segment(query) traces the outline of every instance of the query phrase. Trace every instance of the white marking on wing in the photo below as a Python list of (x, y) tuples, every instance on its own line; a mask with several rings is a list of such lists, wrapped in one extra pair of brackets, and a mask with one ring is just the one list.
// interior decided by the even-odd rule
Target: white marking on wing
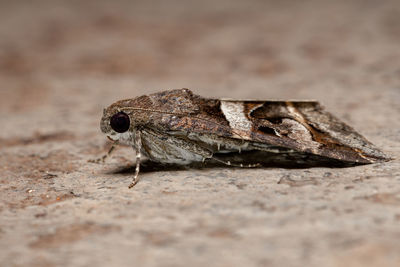
[(247, 133), (245, 137), (249, 137), (252, 127), (252, 123), (246, 116), (244, 112), (244, 107), (243, 103), (239, 102), (221, 101), (221, 109), (230, 126), (233, 130), (239, 130), (244, 132)]

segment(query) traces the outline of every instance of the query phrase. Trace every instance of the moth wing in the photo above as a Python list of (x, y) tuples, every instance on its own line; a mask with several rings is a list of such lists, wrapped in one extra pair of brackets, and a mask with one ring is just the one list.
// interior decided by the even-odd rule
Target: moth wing
[[(249, 119), (252, 121), (266, 120), (272, 123), (272, 128), (279, 134), (279, 128), (288, 129), (284, 136), (297, 142), (296, 146), (300, 145), (300, 151), (309, 152), (313, 154), (329, 157), (345, 161), (364, 163), (369, 163), (379, 161), (388, 160), (388, 157), (366, 139), (349, 126), (328, 112), (316, 101), (269, 101), (252, 110), (249, 114)], [(263, 131), (263, 125), (259, 129), (251, 129), (258, 133)]]
[(336, 159), (347, 162), (366, 163), (388, 160), (389, 158), (352, 128), (323, 109), (317, 101), (266, 101), (206, 99), (199, 97), (194, 102), (198, 110), (197, 114), (176, 117), (172, 116), (168, 123), (168, 128), (173, 131), (182, 131), (193, 134), (210, 135), (247, 141), (251, 142), (261, 147), (261, 145), (282, 147), (288, 149)]

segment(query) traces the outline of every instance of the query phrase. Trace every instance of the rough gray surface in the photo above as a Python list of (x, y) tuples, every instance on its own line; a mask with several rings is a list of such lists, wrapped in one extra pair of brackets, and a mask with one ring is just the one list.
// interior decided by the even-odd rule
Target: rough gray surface
[[(0, 1), (0, 126), (0, 262), (2, 266), (330, 266), (400, 266), (400, 260), (400, 53), (400, 3), (396, 1), (145, 1), (138, 3), (120, 1)], [(109, 145), (98, 129), (102, 108), (116, 100), (166, 89), (188, 87), (203, 96), (241, 98), (318, 99), (327, 109), (355, 128), (385, 152), (398, 159), (386, 163), (339, 169), (321, 168), (299, 169), (249, 169), (215, 168), (184, 170), (162, 170), (142, 173), (142, 181), (132, 190), (128, 190), (134, 157), (130, 148), (121, 148), (104, 166), (86, 162), (105, 153)]]

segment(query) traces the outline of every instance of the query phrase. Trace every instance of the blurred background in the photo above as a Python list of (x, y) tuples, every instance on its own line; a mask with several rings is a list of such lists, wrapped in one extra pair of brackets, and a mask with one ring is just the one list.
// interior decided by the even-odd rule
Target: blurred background
[[(366, 102), (371, 106), (383, 95), (389, 96), (383, 102), (393, 100), (391, 88), (400, 86), (400, 49), (400, 3), (396, 0), (377, 1), (369, 0), (341, 1), (256, 1), (238, 1), (232, 0), (206, 1), (79, 1), (41, 0), (37, 1), (0, 1), (0, 102), (0, 111), (14, 113), (39, 111), (63, 116), (63, 120), (51, 121), (57, 129), (68, 119), (68, 113), (98, 114), (102, 107), (122, 98), (128, 98), (165, 89), (187, 87), (204, 96), (242, 98), (317, 99), (329, 106), (338, 105), (339, 111), (347, 107), (352, 108)], [(19, 127), (10, 127), (6, 130), (18, 131)], [(379, 120), (370, 121), (382, 127)], [(8, 135), (3, 131), (0, 136)], [(91, 122), (81, 121), (85, 125)]]
[[(138, 262), (156, 267), (160, 261), (176, 267), (181, 260), (194, 266), (193, 257), (201, 256), (200, 266), (211, 263), (221, 266), (241, 265), (276, 266), (344, 266), (399, 266), (399, 239), (400, 203), (394, 177), (399, 174), (399, 163), (344, 170), (219, 170), (149, 173), (135, 192), (126, 190), (131, 175), (114, 169), (133, 163), (133, 151), (123, 149), (105, 166), (88, 164), (87, 160), (99, 157), (109, 146), (99, 129), (102, 109), (117, 100), (169, 89), (186, 87), (205, 97), (223, 97), (249, 99), (317, 99), (329, 110), (369, 139), (386, 153), (395, 157), (400, 155), (400, 0), (312, 0), (298, 1), (227, 0), (145, 1), (68, 0), (0, 1), (0, 218), (0, 261), (10, 266), (59, 266), (68, 263), (72, 266), (87, 266), (94, 262), (102, 266), (117, 262), (121, 265)], [(301, 179), (300, 186), (291, 180)], [(282, 179), (290, 182), (277, 184)]]
[[(398, 86), (400, 81), (399, 51), (400, 31), (400, 5), (397, 0), (379, 1), (367, 0), (345, 1), (255, 1), (237, 1), (233, 0), (205, 1), (49, 1), (0, 1), (0, 51), (1, 109), (20, 112), (39, 107), (72, 108), (76, 105), (97, 108), (118, 99), (166, 89), (188, 87), (205, 96), (216, 97), (267, 98), (316, 98), (324, 101), (353, 105), (371, 100), (361, 93), (367, 90), (380, 91), (389, 87)], [(345, 87), (346, 96), (341, 93)]]

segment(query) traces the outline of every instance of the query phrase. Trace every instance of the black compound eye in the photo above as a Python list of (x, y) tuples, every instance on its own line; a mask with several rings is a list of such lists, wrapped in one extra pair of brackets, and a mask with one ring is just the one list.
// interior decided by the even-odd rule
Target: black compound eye
[(130, 125), (130, 121), (129, 117), (126, 113), (122, 112), (118, 112), (111, 117), (110, 121), (110, 125), (115, 132), (121, 133), (125, 132), (129, 129)]

